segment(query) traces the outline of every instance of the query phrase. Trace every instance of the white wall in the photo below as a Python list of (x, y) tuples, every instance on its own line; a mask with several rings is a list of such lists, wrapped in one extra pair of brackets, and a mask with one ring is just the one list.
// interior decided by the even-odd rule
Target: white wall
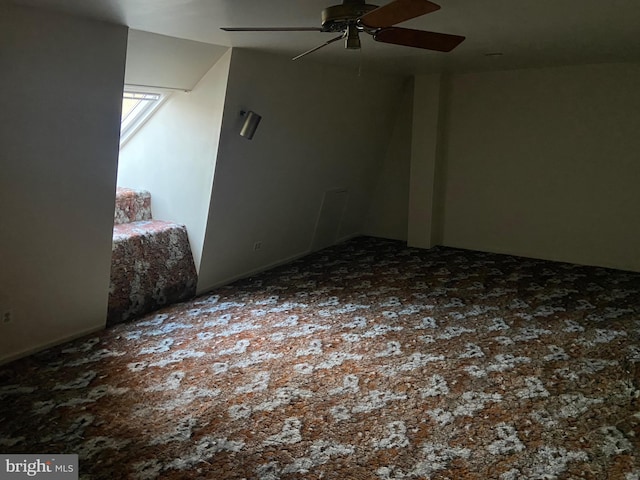
[(225, 97), (231, 52), (227, 51), (210, 69), (190, 93), (176, 92), (159, 109), (152, 117), (123, 147), (120, 153), (118, 172), (118, 186), (145, 189), (151, 192), (153, 217), (157, 219), (172, 221), (186, 225), (196, 267), (199, 271), (204, 240)]
[(640, 64), (615, 64), (467, 74), (453, 76), (449, 111), (446, 176), (444, 243), (451, 246), (640, 271), (640, 225), (638, 210), (640, 199)]
[(438, 210), (437, 185), (440, 180), (437, 176), (438, 164), (443, 161), (439, 156), (439, 148), (442, 111), (445, 107), (441, 101), (441, 95), (442, 77), (439, 73), (429, 75), (420, 75), (415, 77), (412, 131), (408, 213), (408, 245), (413, 247), (430, 248), (436, 244), (435, 239), (439, 238), (440, 226), (440, 220), (437, 214)]
[[(208, 224), (199, 278), (199, 292), (230, 280), (308, 252), (314, 241), (314, 231), (325, 192), (334, 189), (348, 189), (348, 199), (343, 217), (334, 219), (339, 228), (336, 237), (347, 237), (362, 231), (369, 195), (375, 181), (375, 168), (383, 161), (394, 120), (394, 104), (400, 101), (403, 79), (399, 77), (358, 75), (333, 67), (324, 67), (301, 61), (295, 62), (266, 54), (234, 49), (232, 58)], [(238, 136), (242, 121), (240, 110), (254, 110), (263, 117), (254, 139), (250, 141)], [(254, 252), (253, 247), (255, 241), (262, 241), (262, 248)]]
[(14, 323), (0, 326), (0, 362), (103, 327), (106, 320), (120, 115), (127, 33), (127, 28), (31, 9), (3, 5), (0, 9), (0, 203), (0, 309), (13, 311)]
[(408, 216), (409, 186), (411, 159), (412, 126), (414, 83), (412, 77), (404, 80), (402, 95), (395, 109), (395, 118), (390, 139), (382, 163), (377, 166), (376, 178), (371, 197), (365, 225), (362, 233), (366, 235), (406, 241), (408, 229)]

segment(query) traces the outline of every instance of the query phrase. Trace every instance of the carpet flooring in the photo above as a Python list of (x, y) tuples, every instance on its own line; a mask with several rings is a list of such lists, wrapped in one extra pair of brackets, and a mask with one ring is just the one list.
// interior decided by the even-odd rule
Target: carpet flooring
[(394, 479), (640, 479), (640, 274), (440, 247), (430, 250), (411, 249), (399, 242), (362, 237), (217, 290), (212, 293), (0, 368), (0, 453), (79, 453), (81, 479)]

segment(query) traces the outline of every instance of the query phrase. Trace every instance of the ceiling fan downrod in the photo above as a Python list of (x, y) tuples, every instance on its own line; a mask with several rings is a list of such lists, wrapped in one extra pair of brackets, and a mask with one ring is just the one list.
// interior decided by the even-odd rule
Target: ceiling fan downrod
[(361, 44), (359, 36), (359, 32), (358, 27), (354, 24), (349, 24), (346, 34), (345, 41), (345, 48), (350, 49), (361, 49)]

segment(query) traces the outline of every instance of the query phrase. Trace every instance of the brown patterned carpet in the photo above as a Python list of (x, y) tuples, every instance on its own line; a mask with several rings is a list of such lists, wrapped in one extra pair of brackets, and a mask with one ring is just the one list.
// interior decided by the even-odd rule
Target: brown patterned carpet
[(640, 374), (640, 274), (445, 248), (411, 250), (399, 242), (359, 238), (188, 302), (0, 368), (0, 450), (4, 453), (79, 453), (82, 479), (502, 479), (640, 479)]

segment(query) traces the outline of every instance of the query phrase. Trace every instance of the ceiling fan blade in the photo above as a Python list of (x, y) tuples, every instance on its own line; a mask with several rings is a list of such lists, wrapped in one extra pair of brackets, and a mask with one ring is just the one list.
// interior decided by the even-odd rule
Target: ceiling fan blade
[(443, 52), (449, 52), (459, 45), (466, 38), (462, 36), (417, 30), (395, 27), (391, 27), (382, 29), (374, 34), (374, 40), (385, 43), (407, 46)]
[(390, 3), (374, 10), (362, 16), (359, 20), (362, 25), (369, 28), (384, 28), (439, 10), (440, 6), (427, 0), (395, 0)]
[(275, 32), (298, 31), (322, 31), (322, 29), (318, 27), (221, 27), (221, 30), (231, 32)]
[(324, 47), (330, 44), (340, 40), (344, 38), (345, 34), (341, 34), (341, 35), (330, 40), (301, 54), (296, 56), (297, 57), (292, 58), (292, 60), (297, 60)]

